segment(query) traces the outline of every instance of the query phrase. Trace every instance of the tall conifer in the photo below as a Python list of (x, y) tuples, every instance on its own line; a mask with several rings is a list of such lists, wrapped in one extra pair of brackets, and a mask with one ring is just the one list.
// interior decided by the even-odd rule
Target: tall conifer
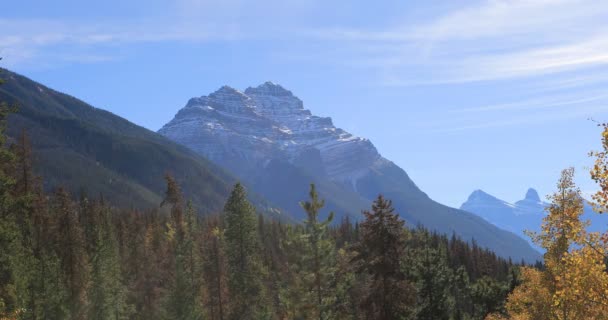
[(402, 263), (405, 257), (406, 241), (406, 231), (404, 223), (394, 211), (391, 202), (380, 195), (373, 203), (371, 211), (364, 211), (365, 221), (360, 224), (361, 239), (356, 248), (357, 254), (353, 260), (357, 267), (357, 272), (369, 274), (370, 278), (368, 289), (362, 300), (362, 309), (367, 315), (367, 319), (387, 320), (392, 319), (401, 319), (411, 312), (411, 308), (414, 302), (415, 290), (407, 280), (403, 271), (404, 267)]
[(245, 189), (241, 184), (237, 183), (231, 193), (224, 207), (225, 237), (227, 261), (229, 270), (228, 277), (230, 300), (230, 319), (259, 319), (264, 312), (264, 296), (261, 279), (262, 274), (261, 263), (259, 259), (259, 241), (257, 229), (257, 220), (254, 208), (247, 199)]

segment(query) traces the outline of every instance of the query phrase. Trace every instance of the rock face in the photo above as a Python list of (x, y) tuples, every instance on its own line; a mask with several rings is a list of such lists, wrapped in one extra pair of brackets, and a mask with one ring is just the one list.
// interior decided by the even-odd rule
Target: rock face
[[(304, 217), (298, 202), (306, 198), (308, 185), (314, 181), (322, 197), (326, 198), (327, 210), (335, 211), (338, 217), (348, 215), (359, 219), (361, 210), (367, 209), (378, 194), (383, 194), (392, 200), (396, 209), (411, 225), (420, 224), (443, 233), (456, 233), (464, 239), (476, 239), (480, 244), (490, 247), (503, 255), (532, 260), (538, 257), (537, 253), (522, 240), (491, 225), (473, 214), (444, 206), (433, 201), (415, 185), (406, 172), (382, 156), (368, 139), (357, 137), (333, 125), (332, 118), (313, 115), (291, 91), (269, 81), (242, 91), (226, 86), (209, 95), (191, 99), (158, 133), (190, 148), (226, 168), (269, 200), (290, 212), (297, 218)], [(503, 244), (510, 243), (510, 247)]]
[[(535, 246), (529, 237), (525, 235), (524, 230), (539, 232), (543, 218), (546, 214), (546, 209), (549, 205), (548, 203), (541, 201), (537, 191), (531, 187), (526, 193), (524, 199), (518, 201), (513, 204), (499, 199), (480, 190), (476, 190), (470, 195), (468, 199), (460, 208), (476, 214), (498, 227), (515, 233), (528, 240), (530, 244)], [(608, 223), (608, 217), (594, 213), (591, 205), (585, 201), (582, 219), (591, 221), (590, 231), (602, 231)]]
[(268, 82), (254, 88), (247, 88), (244, 92), (225, 86), (210, 95), (191, 99), (185, 107), (179, 111), (175, 118), (158, 131), (169, 138), (185, 145), (217, 162), (232, 162), (236, 159), (247, 160), (248, 168), (275, 159), (280, 159), (293, 163), (297, 163), (314, 173), (327, 176), (336, 182), (347, 183), (355, 187), (358, 179), (369, 171), (374, 164), (383, 162), (382, 158), (369, 140), (357, 137), (334, 126), (331, 118), (314, 116), (311, 112), (303, 107), (303, 102), (289, 91), (278, 85)]

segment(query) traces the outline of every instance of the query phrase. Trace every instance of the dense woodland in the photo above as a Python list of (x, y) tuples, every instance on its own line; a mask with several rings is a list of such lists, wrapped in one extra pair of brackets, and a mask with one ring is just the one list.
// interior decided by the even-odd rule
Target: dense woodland
[(257, 213), (240, 184), (235, 185), (222, 212), (198, 212), (182, 194), (178, 182), (167, 174), (165, 199), (158, 207), (145, 211), (116, 207), (104, 200), (103, 195), (71, 194), (61, 188), (48, 193), (42, 189), (42, 178), (35, 176), (31, 161), (32, 151), (25, 131), (16, 142), (9, 144), (5, 135), (7, 116), (13, 109), (3, 104), (0, 116), (0, 319), (481, 319), (493, 312), (503, 312), (505, 297), (518, 285), (518, 267), (473, 243), (469, 244), (456, 238), (431, 233), (423, 228), (409, 229), (392, 208), (390, 201), (379, 196), (361, 222), (332, 221), (333, 214), (323, 211), (323, 203), (312, 184), (308, 198), (300, 204), (308, 218), (300, 224), (286, 224)]
[[(32, 153), (26, 132), (9, 144), (5, 135), (7, 115), (14, 110), (5, 104), (0, 107), (0, 319), (447, 319), (608, 319), (607, 236), (585, 232), (585, 223), (581, 220), (582, 198), (572, 181), (573, 170), (564, 171), (541, 233), (532, 236), (546, 251), (544, 263), (533, 266), (523, 266), (501, 258), (473, 243), (469, 244), (453, 236), (434, 234), (421, 227), (406, 226), (393, 209), (389, 200), (379, 196), (360, 221), (333, 221), (333, 214), (326, 212), (313, 184), (300, 204), (308, 219), (298, 224), (289, 224), (268, 218), (248, 201), (246, 191), (239, 183), (235, 185), (221, 212), (198, 212), (182, 194), (179, 183), (170, 174), (166, 175), (166, 194), (160, 206), (144, 211), (113, 206), (100, 195), (88, 195), (85, 190), (75, 195), (60, 188), (51, 192), (44, 192), (41, 177), (35, 176), (31, 160)], [(594, 197), (600, 208), (608, 203), (608, 155), (605, 151), (592, 154), (598, 159), (591, 175), (603, 189)], [(604, 146), (608, 151), (608, 131), (605, 127)]]

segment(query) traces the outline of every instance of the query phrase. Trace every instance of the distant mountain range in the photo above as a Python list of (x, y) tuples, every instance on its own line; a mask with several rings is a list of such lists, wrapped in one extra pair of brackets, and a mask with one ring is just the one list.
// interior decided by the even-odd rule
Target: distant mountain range
[[(524, 230), (539, 232), (543, 217), (547, 215), (545, 209), (550, 205), (540, 200), (537, 190), (530, 188), (523, 199), (514, 203), (510, 203), (493, 196), (481, 190), (477, 190), (473, 192), (460, 208), (478, 215), (498, 227), (515, 233), (526, 239), (532, 245), (538, 249), (538, 248), (524, 232)], [(608, 223), (608, 216), (596, 214), (593, 210), (592, 206), (586, 201), (584, 205), (584, 211), (582, 219), (591, 221), (590, 231), (604, 231)]]
[(293, 93), (277, 84), (267, 82), (256, 87), (251, 87), (241, 91), (227, 85), (208, 95), (190, 99), (171, 121), (159, 130), (160, 134), (193, 150), (226, 169), (250, 185), (265, 198), (289, 212), (298, 219), (305, 217), (298, 203), (306, 193), (309, 183), (315, 182), (322, 197), (326, 198), (328, 209), (335, 211), (338, 216), (351, 216), (359, 219), (361, 210), (369, 208), (371, 202), (379, 193), (392, 200), (397, 211), (413, 226), (420, 224), (430, 229), (447, 234), (455, 233), (467, 241), (474, 239), (481, 245), (489, 248), (501, 255), (531, 261), (537, 260), (541, 256), (522, 239), (514, 234), (500, 229), (474, 214), (442, 205), (434, 201), (418, 188), (403, 169), (381, 155), (369, 140), (355, 136), (335, 126), (330, 118), (313, 115)]

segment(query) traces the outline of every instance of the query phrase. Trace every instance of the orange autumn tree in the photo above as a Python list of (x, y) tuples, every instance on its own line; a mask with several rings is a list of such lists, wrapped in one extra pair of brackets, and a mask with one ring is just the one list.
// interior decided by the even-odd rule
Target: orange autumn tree
[[(547, 320), (588, 319), (608, 319), (608, 276), (606, 264), (608, 256), (608, 233), (602, 234), (587, 231), (588, 222), (581, 220), (584, 200), (573, 182), (574, 170), (568, 169), (563, 171), (557, 186), (557, 190), (550, 198), (552, 203), (548, 210), (548, 215), (544, 218), (541, 233), (532, 235), (535, 242), (546, 250), (544, 261), (546, 267), (544, 271), (526, 267), (522, 269), (522, 284), (514, 290), (508, 298), (506, 306), (507, 315), (497, 314), (490, 315), (487, 319)], [(590, 175), (600, 185), (600, 191), (593, 196), (597, 213), (603, 213), (608, 204), (608, 126), (604, 126), (603, 137), (603, 151), (590, 153), (597, 159)]]

